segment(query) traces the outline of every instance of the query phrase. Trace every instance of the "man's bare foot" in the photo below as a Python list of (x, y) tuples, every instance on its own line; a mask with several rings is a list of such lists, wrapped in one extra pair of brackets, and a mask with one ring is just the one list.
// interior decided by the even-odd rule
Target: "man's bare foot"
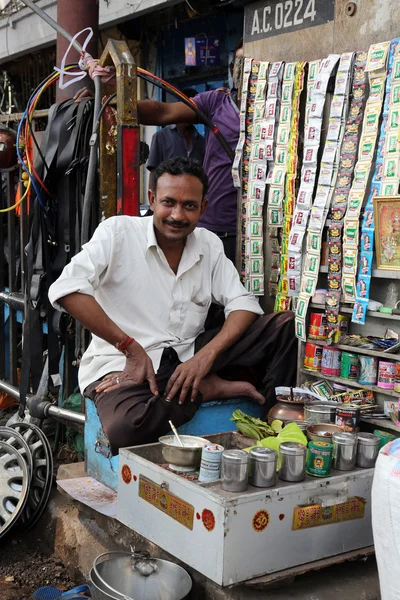
[(245, 396), (261, 404), (265, 404), (265, 398), (256, 389), (251, 383), (242, 381), (231, 381), (223, 379), (213, 373), (204, 378), (200, 384), (199, 389), (203, 396), (203, 402), (215, 400), (228, 399), (240, 396)]

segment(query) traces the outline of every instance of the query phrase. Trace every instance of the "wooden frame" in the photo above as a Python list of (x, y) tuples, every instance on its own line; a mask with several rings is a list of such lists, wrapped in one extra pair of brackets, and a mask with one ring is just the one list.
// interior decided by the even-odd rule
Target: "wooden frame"
[(395, 270), (400, 271), (400, 196), (375, 196), (374, 201), (375, 229), (376, 268), (384, 270)]

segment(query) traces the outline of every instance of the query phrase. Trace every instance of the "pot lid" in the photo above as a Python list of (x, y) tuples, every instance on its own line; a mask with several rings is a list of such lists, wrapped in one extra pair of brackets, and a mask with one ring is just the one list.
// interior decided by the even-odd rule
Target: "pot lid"
[(226, 461), (240, 463), (248, 462), (249, 454), (243, 450), (237, 449), (232, 449), (230, 450), (225, 450), (222, 454), (222, 458)]
[(301, 455), (306, 453), (306, 447), (302, 444), (294, 442), (283, 442), (279, 447), (281, 452), (286, 454), (297, 455)]
[(277, 452), (274, 450), (270, 448), (262, 447), (255, 447), (250, 450), (250, 455), (257, 460), (263, 461), (266, 462), (271, 462), (276, 460), (277, 458)]
[(355, 445), (357, 442), (357, 435), (352, 433), (346, 432), (339, 432), (337, 433), (333, 433), (332, 438), (333, 441), (340, 444), (347, 445)]
[(362, 432), (358, 434), (358, 441), (366, 445), (378, 445), (380, 442), (380, 438), (372, 433), (364, 432)]

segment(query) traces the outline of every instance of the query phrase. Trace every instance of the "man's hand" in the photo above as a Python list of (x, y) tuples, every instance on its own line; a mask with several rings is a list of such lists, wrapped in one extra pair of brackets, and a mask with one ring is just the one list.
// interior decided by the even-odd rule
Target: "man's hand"
[(99, 393), (113, 391), (121, 386), (125, 386), (139, 384), (143, 384), (147, 379), (151, 392), (155, 395), (159, 394), (155, 374), (151, 360), (141, 345), (134, 340), (127, 349), (127, 357), (124, 371), (107, 374), (95, 390)]
[(199, 390), (199, 386), (201, 382), (209, 373), (213, 364), (215, 357), (212, 352), (204, 352), (201, 350), (190, 359), (178, 366), (170, 378), (166, 387), (165, 394), (167, 401), (171, 401), (176, 396), (180, 389), (179, 404), (183, 404), (190, 388), (192, 388), (191, 397), (191, 401), (194, 402), (197, 396)]
[(79, 89), (76, 93), (73, 98), (76, 103), (78, 103), (85, 98), (94, 98), (94, 93), (90, 90), (89, 89), (84, 87), (84, 88)]

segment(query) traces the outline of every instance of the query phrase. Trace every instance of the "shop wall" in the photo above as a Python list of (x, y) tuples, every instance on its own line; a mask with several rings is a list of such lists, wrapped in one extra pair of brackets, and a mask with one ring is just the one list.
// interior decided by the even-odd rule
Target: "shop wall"
[[(331, 53), (340, 53), (368, 48), (371, 44), (391, 39), (400, 35), (400, 5), (399, 0), (357, 0), (353, 2), (347, 2), (343, 0), (335, 0), (335, 19), (322, 25), (297, 30), (252, 41), (251, 36), (245, 35), (245, 54), (254, 58), (272, 61), (295, 61), (304, 60), (309, 61), (324, 57)], [(265, 6), (269, 5), (273, 15), (278, 2), (274, 0), (267, 0), (249, 5), (246, 9), (246, 15), (250, 14), (251, 9), (261, 5)], [(351, 17), (348, 12), (353, 7), (349, 5), (354, 5), (355, 11)], [(332, 0), (323, 0), (328, 5)], [(298, 5), (298, 1), (293, 3), (294, 7)], [(314, 3), (318, 9), (318, 1)], [(308, 3), (304, 0), (304, 7)], [(283, 1), (283, 5), (289, 4)]]

